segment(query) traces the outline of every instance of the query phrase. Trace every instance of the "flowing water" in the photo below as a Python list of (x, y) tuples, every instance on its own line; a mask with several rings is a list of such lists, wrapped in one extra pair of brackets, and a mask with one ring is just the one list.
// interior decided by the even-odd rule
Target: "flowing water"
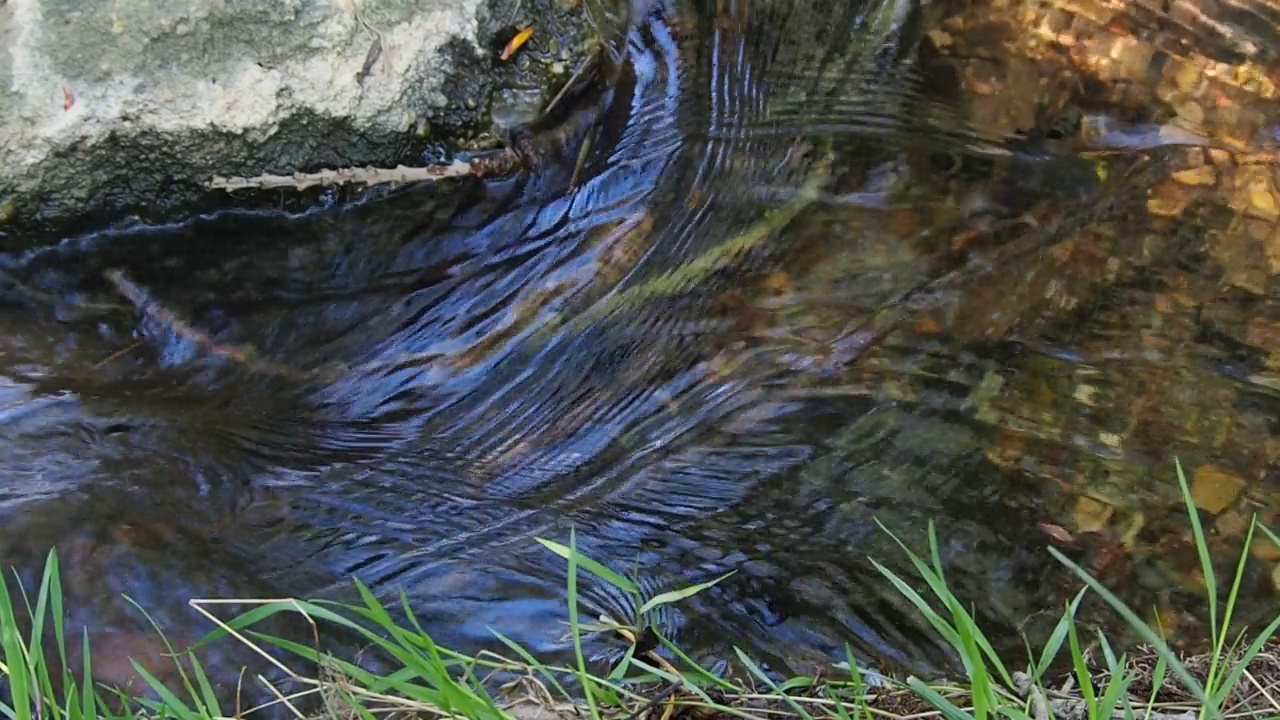
[[(145, 229), (106, 231), (1, 259), (7, 285), (0, 337), (0, 431), (4, 437), (0, 542), (5, 561), (37, 569), (50, 545), (61, 548), (77, 622), (104, 632), (141, 632), (125, 592), (169, 626), (194, 635), (208, 629), (184, 605), (189, 596), (350, 597), (352, 575), (388, 601), (403, 591), (438, 642), (466, 650), (496, 647), (494, 629), (551, 658), (565, 651), (564, 563), (534, 538), (567, 542), (570, 527), (587, 554), (638, 577), (649, 593), (735, 574), (662, 616), (663, 626), (699, 657), (724, 658), (735, 644), (781, 671), (842, 659), (846, 643), (864, 663), (924, 671), (947, 669), (951, 658), (870, 560), (909, 575), (909, 564), (879, 522), (919, 551), (933, 521), (951, 584), (1015, 650), (1018, 629), (1039, 633), (1078, 585), (1045, 549), (1055, 542), (1174, 624), (1199, 601), (1171, 462), (1178, 455), (1207, 499), (1224, 557), (1238, 549), (1246, 511), (1273, 517), (1276, 476), (1276, 284), (1266, 268), (1274, 221), (1201, 197), (1175, 222), (1152, 210), (1151, 194), (1186, 150), (1130, 109), (1100, 156), (1037, 137), (1013, 139), (987, 131), (943, 61), (917, 52), (938, 13), (908, 0), (636, 3), (635, 21), (617, 43), (617, 76), (534, 171), (485, 182), (467, 179), (404, 188), (299, 214), (228, 212)], [(1259, 549), (1246, 617), (1271, 610), (1270, 552)], [(587, 611), (621, 614), (619, 594), (584, 579)], [(1220, 248), (1262, 236), (1247, 262)], [(594, 656), (618, 652), (612, 638), (596, 637)]]

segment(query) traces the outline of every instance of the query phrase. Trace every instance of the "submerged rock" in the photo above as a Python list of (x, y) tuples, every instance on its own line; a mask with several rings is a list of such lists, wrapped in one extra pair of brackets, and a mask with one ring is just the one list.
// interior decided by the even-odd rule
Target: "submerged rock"
[[(153, 0), (87, 5), (69, 0), (19, 0), (0, 4), (0, 83), (0, 234), (11, 248), (33, 229), (51, 230), (74, 219), (94, 225), (136, 214), (154, 220), (207, 192), (204, 185), (213, 175), (285, 174), (331, 167), (409, 163), (428, 143), (488, 133), (490, 96), (500, 87), (555, 87), (563, 82), (596, 40), (601, 14), (591, 17), (581, 1), (460, 0), (456, 2), (395, 0), (195, 0), (177, 5)], [(535, 35), (516, 56), (503, 62), (493, 46), (516, 25), (532, 24), (537, 19)]]

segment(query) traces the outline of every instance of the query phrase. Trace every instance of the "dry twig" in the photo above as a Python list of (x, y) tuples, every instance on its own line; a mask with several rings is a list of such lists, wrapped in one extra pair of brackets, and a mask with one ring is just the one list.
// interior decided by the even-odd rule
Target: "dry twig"
[(286, 175), (263, 174), (255, 177), (234, 177), (216, 176), (206, 184), (211, 189), (235, 190), (288, 188), (302, 190), (315, 186), (328, 186), (354, 184), (365, 185), (396, 183), (408, 183), (474, 175), (473, 163), (456, 160), (448, 165), (431, 165), (423, 167), (412, 167), (401, 165), (391, 169), (370, 167), (350, 168)]
[[(1013, 677), (1020, 695), (1031, 698), (1039, 716), (1039, 709), (1044, 708), (1047, 699), (1048, 716), (1065, 720), (1083, 720), (1092, 717), (1088, 702), (1082, 698), (1073, 697), (1048, 699), (1044, 691), (1036, 685), (1026, 673), (1016, 672)], [(1192, 710), (1175, 713), (1151, 712), (1146, 716), (1147, 720), (1195, 720), (1197, 714)], [(1112, 712), (1112, 720), (1125, 720), (1128, 716), (1122, 708)]]
[(104, 276), (112, 285), (118, 293), (127, 299), (142, 313), (156, 322), (168, 328), (177, 335), (196, 344), (212, 355), (240, 363), (267, 374), (294, 377), (304, 374), (288, 365), (258, 359), (251, 347), (221, 344), (207, 334), (193, 327), (151, 298), (147, 292), (118, 269), (110, 269), (104, 272)]

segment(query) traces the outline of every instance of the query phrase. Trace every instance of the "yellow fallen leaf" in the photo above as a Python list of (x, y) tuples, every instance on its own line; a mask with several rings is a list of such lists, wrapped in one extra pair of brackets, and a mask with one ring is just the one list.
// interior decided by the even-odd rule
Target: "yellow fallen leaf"
[(1077, 499), (1072, 513), (1079, 532), (1100, 532), (1105, 529), (1114, 511), (1112, 507), (1095, 499), (1086, 496), (1082, 496)]
[(1222, 468), (1212, 465), (1203, 465), (1195, 470), (1191, 493), (1195, 506), (1212, 514), (1218, 514), (1232, 504), (1242, 491), (1245, 485), (1244, 479)]
[(945, 49), (951, 46), (953, 42), (952, 36), (943, 30), (935, 29), (926, 33), (927, 37), (932, 41), (937, 48), (941, 49)]
[(1280, 207), (1278, 207), (1274, 195), (1269, 188), (1255, 188), (1250, 191), (1249, 197), (1251, 205), (1256, 209), (1269, 217), (1274, 217), (1280, 215)]
[(533, 26), (528, 26), (521, 30), (505, 45), (500, 57), (501, 60), (506, 61), (521, 47), (528, 41), (533, 32)]
[(1189, 61), (1184, 61), (1174, 76), (1174, 80), (1179, 89), (1185, 91), (1189, 90), (1203, 79), (1203, 74), (1202, 70), (1196, 63)]
[(1148, 199), (1147, 206), (1148, 212), (1154, 215), (1167, 217), (1181, 215), (1189, 202), (1184, 198), (1163, 197), (1157, 196)]
[(1206, 186), (1213, 185), (1216, 180), (1216, 171), (1214, 167), (1210, 165), (1203, 165), (1198, 167), (1180, 171), (1173, 173), (1172, 179), (1177, 182), (1184, 185), (1201, 186)]

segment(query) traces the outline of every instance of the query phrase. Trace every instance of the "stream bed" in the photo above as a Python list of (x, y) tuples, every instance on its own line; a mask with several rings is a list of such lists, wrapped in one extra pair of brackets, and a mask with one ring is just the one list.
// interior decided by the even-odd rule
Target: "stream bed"
[[(927, 673), (947, 671), (955, 660), (871, 561), (910, 576), (910, 563), (880, 524), (920, 552), (934, 523), (949, 581), (1011, 653), (1049, 630), (1080, 583), (1046, 551), (1054, 544), (1192, 646), (1203, 633), (1203, 586), (1173, 465), (1181, 461), (1219, 564), (1232, 568), (1252, 515), (1273, 528), (1280, 508), (1280, 230), (1275, 188), (1275, 89), (1259, 80), (1235, 95), (1194, 85), (1179, 64), (1191, 55), (1274, 75), (1269, 55), (1240, 59), (1234, 46), (1185, 51), (1197, 33), (1135, 13), (1105, 27), (1146, 60), (1126, 77), (1071, 56), (1085, 45), (1050, 5), (921, 5), (905, 0), (638, 2), (636, 22), (617, 44), (618, 73), (589, 110), (594, 119), (530, 171), (486, 181), (467, 178), (407, 186), (299, 213), (224, 212), (154, 227), (106, 230), (0, 258), (0, 560), (34, 577), (51, 546), (60, 548), (73, 626), (131, 643), (148, 627), (123, 592), (182, 638), (212, 629), (186, 605), (190, 597), (352, 597), (352, 575), (393, 604), (402, 591), (436, 642), (467, 652), (499, 648), (493, 629), (551, 660), (565, 655), (565, 564), (535, 538), (566, 542), (571, 527), (586, 554), (637, 577), (650, 594), (734, 574), (661, 616), (662, 627), (698, 658), (730, 658), (735, 644), (779, 672), (805, 672), (853, 653), (870, 666)], [(1278, 549), (1261, 540), (1253, 546), (1241, 622), (1275, 614)], [(1066, 61), (1019, 55), (997, 25), (1021, 17), (1045, 18)], [(625, 614), (621, 596), (584, 577), (585, 611)], [(588, 643), (598, 660), (622, 652), (614, 637)], [(1096, 602), (1083, 611), (1089, 623), (1120, 627)]]

